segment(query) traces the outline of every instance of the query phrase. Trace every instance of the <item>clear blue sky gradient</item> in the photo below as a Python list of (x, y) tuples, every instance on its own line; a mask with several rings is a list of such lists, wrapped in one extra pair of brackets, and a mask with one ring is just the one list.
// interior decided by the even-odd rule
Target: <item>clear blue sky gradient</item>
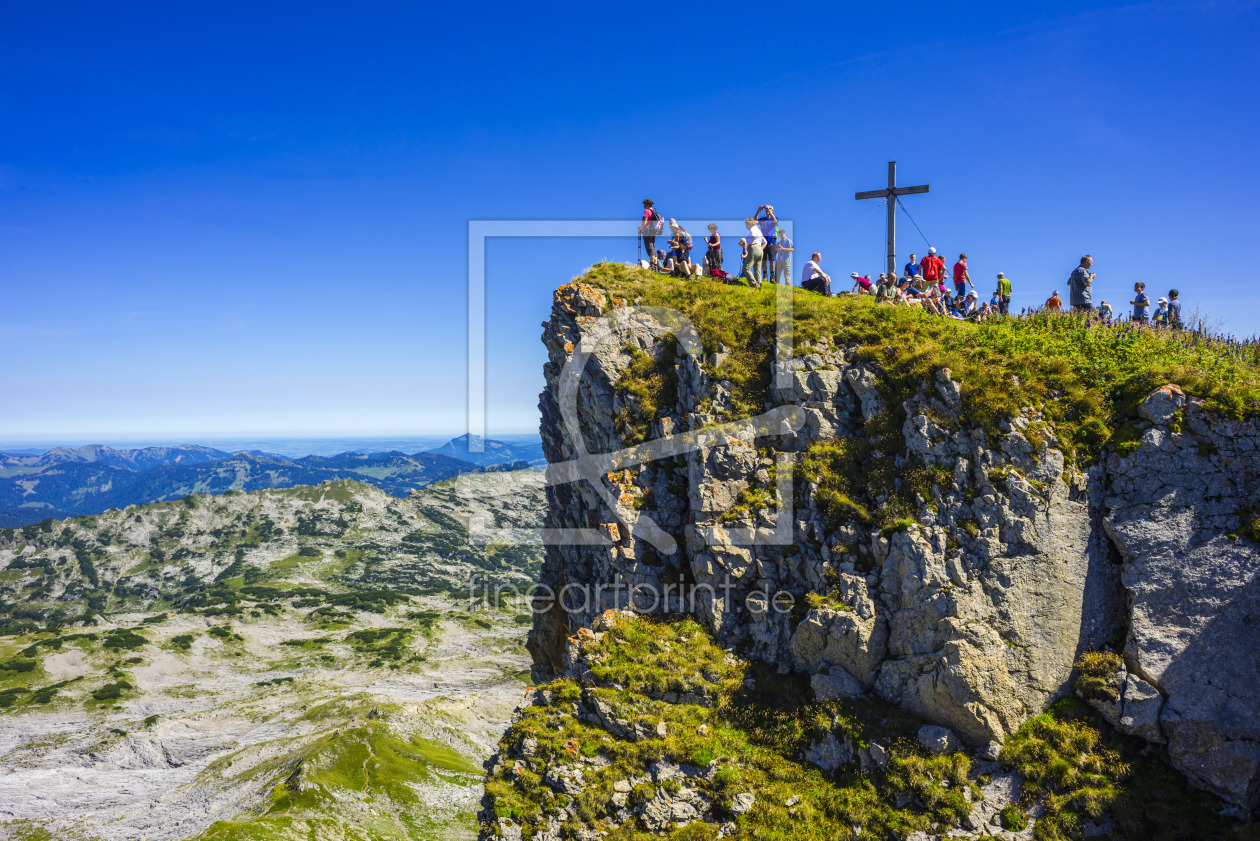
[[(1260, 15), (1255, 3), (1057, 4), (801, 4), (650, 7), (267, 4), (216, 4), (197, 11), (170, 4), (8, 4), (0, 43), (0, 437), (461, 433), (465, 422), (466, 221), (473, 218), (636, 219), (646, 195), (669, 217), (740, 218), (767, 201), (796, 223), (798, 251), (820, 250), (832, 275), (881, 270), (883, 216), (852, 192), (883, 186), (887, 160), (898, 160), (902, 184), (930, 182), (933, 192), (904, 200), (927, 236), (951, 261), (964, 250), (984, 292), (999, 269), (1014, 280), (1016, 308), (1041, 304), (1087, 251), (1095, 254), (1098, 298), (1124, 305), (1139, 278), (1160, 294), (1177, 285), (1187, 310), (1202, 308), (1240, 336), (1260, 331), (1260, 302), (1254, 292)], [(489, 434), (534, 429), (544, 353), (538, 340), (553, 288), (600, 258), (632, 259), (633, 240), (493, 241), (488, 250)], [(927, 246), (904, 215), (899, 222), (899, 257)]]

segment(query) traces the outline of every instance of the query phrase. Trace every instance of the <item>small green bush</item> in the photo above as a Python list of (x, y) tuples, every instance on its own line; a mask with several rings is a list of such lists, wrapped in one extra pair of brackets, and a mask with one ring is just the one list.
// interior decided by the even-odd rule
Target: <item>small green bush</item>
[(1028, 818), (1024, 811), (1019, 807), (1015, 805), (1009, 805), (1001, 810), (999, 814), (1000, 824), (1004, 830), (1015, 832), (1020, 832), (1027, 828), (1028, 822)]

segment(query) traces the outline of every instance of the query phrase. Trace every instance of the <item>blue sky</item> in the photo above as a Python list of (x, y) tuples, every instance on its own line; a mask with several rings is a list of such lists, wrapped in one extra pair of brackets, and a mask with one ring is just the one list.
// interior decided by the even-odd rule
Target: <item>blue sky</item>
[[(974, 275), (987, 283), (1000, 269), (1014, 280), (1016, 307), (1041, 304), (1087, 250), (1096, 256), (1097, 298), (1124, 303), (1139, 278), (1160, 294), (1177, 285), (1187, 311), (1200, 308), (1237, 334), (1260, 332), (1260, 299), (1251, 293), (1258, 174), (1255, 152), (1260, 14), (1255, 3), (833, 4), (670, 6), (637, 12), (626, 6), (215, 4), (199, 11), (165, 4), (9, 4), (0, 40), (0, 438), (77, 439), (157, 436), (457, 433), (465, 428), (466, 231), (468, 219), (636, 219), (644, 196), (677, 218), (740, 218), (765, 201), (795, 222), (798, 249), (821, 251), (832, 275), (881, 270), (883, 215), (851, 194), (883, 185), (887, 160), (898, 160), (902, 184), (930, 182), (933, 192), (904, 200), (925, 234), (950, 259), (967, 250)], [(489, 433), (534, 429), (544, 355), (538, 339), (553, 288), (600, 258), (632, 259), (633, 240), (495, 240), (488, 250)], [(927, 246), (903, 215), (899, 223), (899, 257)]]

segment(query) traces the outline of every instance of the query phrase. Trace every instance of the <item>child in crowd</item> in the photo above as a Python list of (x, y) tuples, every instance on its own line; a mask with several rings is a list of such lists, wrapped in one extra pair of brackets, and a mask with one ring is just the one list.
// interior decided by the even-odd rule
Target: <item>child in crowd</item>
[(1156, 326), (1167, 327), (1169, 322), (1168, 299), (1161, 296), (1158, 300), (1156, 309), (1152, 317), (1152, 321)]
[(1058, 290), (1054, 290), (1052, 296), (1046, 301), (1045, 308), (1047, 312), (1062, 312), (1062, 302)]
[(1182, 329), (1182, 313), (1178, 290), (1174, 288), (1169, 291), (1168, 296), (1169, 324), (1174, 329)]
[(1100, 316), (1105, 323), (1110, 323), (1114, 316), (1113, 311), (1110, 305), (1107, 301), (1103, 300), (1098, 308)]
[(1130, 304), (1134, 306), (1132, 317), (1132, 321), (1140, 323), (1146, 323), (1148, 319), (1150, 300), (1148, 295), (1144, 292), (1145, 286), (1144, 282), (1139, 281), (1134, 284), (1135, 298), (1130, 300)]

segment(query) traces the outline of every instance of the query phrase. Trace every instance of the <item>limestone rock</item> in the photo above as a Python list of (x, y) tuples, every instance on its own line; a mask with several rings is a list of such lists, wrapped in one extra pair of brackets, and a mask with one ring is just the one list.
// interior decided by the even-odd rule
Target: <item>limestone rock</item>
[(936, 725), (925, 725), (918, 730), (917, 737), (919, 742), (933, 754), (938, 755), (956, 751), (961, 747), (961, 743), (956, 734), (947, 728)]
[[(547, 528), (601, 530), (605, 543), (546, 546), (541, 583), (551, 588), (622, 583), (661, 589), (662, 574), (689, 576), (695, 583), (686, 603), (676, 595), (668, 608), (693, 613), (726, 646), (749, 642), (749, 656), (807, 674), (818, 698), (833, 699), (866, 691), (902, 706), (990, 755), (1022, 723), (1068, 692), (1076, 658), (1103, 645), (1123, 622), (1131, 629), (1123, 654), (1130, 666), (1109, 716), (1121, 730), (1154, 741), (1167, 738), (1173, 763), (1196, 782), (1247, 810), (1260, 805), (1260, 677), (1252, 621), (1260, 612), (1260, 552), (1239, 533), (1239, 514), (1260, 502), (1260, 424), (1212, 418), (1174, 385), (1154, 390), (1137, 409), (1146, 428), (1137, 450), (1082, 471), (1072, 465), (1038, 406), (1005, 421), (998, 441), (967, 425), (963, 390), (942, 370), (906, 398), (896, 460), (937, 469), (930, 499), (921, 499), (914, 525), (883, 536), (856, 522), (836, 522), (822, 504), (819, 484), (798, 483), (789, 523), (775, 505), (747, 510), (732, 524), (721, 517), (749, 487), (766, 488), (772, 466), (820, 441), (858, 436), (885, 407), (879, 363), (822, 339), (804, 355), (774, 363), (766, 408), (798, 407), (800, 431), (783, 435), (734, 418), (734, 384), (714, 379), (716, 360), (674, 348), (672, 336), (687, 332), (667, 316), (610, 302), (603, 292), (577, 282), (558, 290), (544, 335), (547, 385), (540, 399), (545, 454), (554, 467), (584, 452), (612, 453), (628, 444), (620, 420), (636, 408), (620, 384), (634, 349), (673, 364), (677, 398), (649, 422), (650, 436), (697, 434), (694, 450), (617, 472), (614, 480), (561, 483), (548, 488)], [(581, 675), (580, 652), (567, 641), (581, 627), (604, 628), (608, 603), (597, 598), (588, 607), (539, 611), (529, 640), (536, 680)], [(825, 604), (800, 615), (752, 608), (777, 593), (826, 593)], [(600, 725), (626, 738), (653, 736), (587, 703)], [(590, 357), (576, 387), (561, 377), (579, 344)], [(681, 538), (674, 554), (658, 551), (649, 539), (663, 530)], [(559, 409), (576, 388), (576, 419), (566, 420)], [(810, 746), (820, 758), (830, 745)]]
[(832, 674), (815, 673), (811, 677), (811, 686), (815, 693), (816, 701), (827, 702), (845, 698), (857, 698), (865, 694), (861, 685), (852, 677), (842, 670), (837, 670)]
[[(1260, 616), (1260, 549), (1245, 539), (1232, 540), (1227, 534), (1237, 527), (1237, 511), (1253, 504), (1260, 489), (1260, 425), (1213, 419), (1191, 402), (1185, 404), (1185, 433), (1171, 435), (1150, 429), (1135, 452), (1124, 458), (1113, 457), (1107, 464), (1110, 481), (1104, 525), (1123, 561), (1122, 582), (1132, 601), (1130, 631), (1124, 654), (1134, 676), (1133, 713), (1125, 727), (1148, 738), (1166, 737), (1172, 764), (1201, 785), (1248, 811), (1260, 806), (1260, 651), (1256, 649), (1254, 617)], [(1160, 418), (1182, 398), (1172, 389), (1159, 390), (1145, 401), (1165, 408), (1147, 413)], [(1147, 685), (1166, 698), (1158, 709), (1158, 727), (1149, 719), (1160, 701)]]
[(857, 680), (866, 689), (873, 684), (878, 666), (886, 654), (887, 640), (887, 621), (876, 610), (874, 602), (870, 597), (865, 579), (854, 575), (843, 575), (840, 588), (846, 590), (852, 603), (842, 610), (826, 607), (811, 609), (797, 628), (792, 640), (792, 654), (797, 668), (808, 673), (824, 671), (837, 666)]
[(852, 760), (853, 753), (847, 739), (843, 741), (837, 739), (834, 733), (829, 733), (826, 737), (806, 748), (804, 752), (804, 759), (825, 771), (832, 772)]
[(1164, 385), (1151, 392), (1138, 406), (1138, 412), (1141, 417), (1155, 424), (1166, 424), (1186, 405), (1186, 397), (1181, 388), (1175, 385)]
[(745, 814), (751, 810), (755, 804), (756, 799), (755, 794), (748, 792), (744, 792), (735, 795), (732, 799), (731, 812), (736, 815), (740, 815)]
[(1161, 743), (1165, 741), (1160, 728), (1159, 717), (1164, 701), (1163, 696), (1150, 684), (1135, 674), (1128, 674), (1126, 678), (1123, 699), (1123, 710), (1117, 725), (1122, 732), (1141, 737), (1153, 743)]

